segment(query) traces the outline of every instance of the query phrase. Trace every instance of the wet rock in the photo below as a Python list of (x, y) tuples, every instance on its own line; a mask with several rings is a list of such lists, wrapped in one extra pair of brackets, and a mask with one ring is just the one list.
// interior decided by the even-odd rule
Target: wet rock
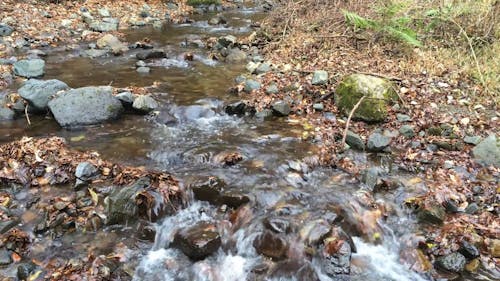
[(327, 83), (328, 81), (328, 72), (327, 72), (323, 70), (316, 70), (315, 72), (314, 70), (312, 81), (311, 80), (312, 85), (323, 85)]
[(445, 209), (439, 203), (433, 202), (435, 203), (430, 203), (426, 202), (423, 206), (421, 206), (418, 212), (417, 217), (419, 221), (419, 222), (423, 223), (438, 224), (442, 224), (444, 220), (445, 216)]
[(116, 37), (110, 34), (105, 35), (99, 39), (98, 39), (96, 44), (98, 48), (103, 49), (109, 49), (111, 50), (113, 54), (117, 55), (122, 54), (127, 51), (128, 51), (128, 49), (127, 45), (123, 43)]
[(4, 250), (0, 249), (0, 266), (5, 266), (11, 264), (13, 262), (9, 251), (8, 250)]
[(122, 92), (116, 95), (116, 98), (121, 101), (123, 105), (127, 107), (131, 107), (135, 99), (134, 95), (130, 92), (126, 91), (128, 92)]
[(279, 91), (277, 84), (273, 83), (271, 84), (267, 87), (266, 88), (266, 93), (269, 94), (277, 94)]
[(6, 36), (10, 36), (13, 32), (14, 31), (13, 28), (6, 24), (1, 24), (0, 22), (0, 37)]
[(241, 206), (250, 202), (250, 200), (248, 196), (239, 192), (235, 191), (230, 191), (222, 194), (219, 200), (219, 204), (224, 204), (232, 208), (237, 208)]
[(230, 104), (225, 107), (225, 112), (229, 115), (236, 115), (241, 116), (246, 114), (247, 113), (253, 113), (255, 112), (255, 108), (247, 105), (245, 102), (241, 101), (238, 102)]
[(257, 252), (262, 255), (266, 256), (275, 260), (281, 260), (286, 258), (287, 251), (288, 249), (288, 245), (285, 239), (278, 234), (276, 234), (268, 230), (266, 230), (261, 234), (254, 240), (253, 245)]
[(391, 141), (391, 138), (382, 134), (379, 132), (373, 132), (369, 137), (367, 143), (367, 149), (370, 151), (375, 152), (379, 152), (383, 151), (386, 147), (388, 147)]
[(475, 246), (471, 244), (466, 241), (462, 241), (461, 243), (461, 247), (459, 249), (459, 253), (460, 253), (466, 257), (468, 259), (474, 259), (479, 257), (480, 256), (480, 252), (479, 251)]
[(18, 266), (17, 269), (17, 278), (20, 280), (28, 280), (28, 279), (32, 272), (36, 269), (36, 265), (34, 263), (28, 262), (30, 263), (24, 263)]
[(283, 218), (266, 218), (263, 222), (265, 227), (270, 230), (276, 233), (287, 233), (291, 230), (291, 225), (289, 221)]
[(351, 273), (350, 272), (351, 249), (350, 244), (342, 240), (330, 239), (332, 240), (327, 239), (325, 242), (324, 248), (322, 252), (323, 258), (322, 262), (324, 271), (327, 275), (333, 278), (343, 278)]
[(290, 106), (286, 102), (282, 101), (278, 101), (272, 105), (272, 108), (274, 115), (279, 116), (287, 116), (290, 114), (291, 110)]
[(228, 62), (232, 62), (232, 63), (245, 61), (247, 58), (247, 56), (245, 52), (237, 48), (232, 48), (228, 51), (228, 55), (226, 57), (226, 61)]
[(157, 101), (150, 96), (148, 95), (140, 95), (135, 98), (135, 99), (132, 105), (133, 108), (138, 111), (144, 113), (148, 113), (154, 110), (159, 107), (159, 105)]
[(151, 69), (148, 67), (139, 67), (135, 70), (139, 73), (144, 74), (150, 73)]
[(112, 87), (106, 86), (98, 87), (86, 87), (65, 91), (49, 101), (48, 106), (57, 121), (61, 126), (66, 127), (88, 125), (102, 123), (102, 122), (118, 118), (123, 111), (123, 107), (120, 101), (112, 95)]
[(459, 272), (463, 271), (466, 263), (466, 259), (462, 254), (458, 253), (452, 253), (447, 255), (439, 257), (436, 261), (436, 266), (442, 269), (449, 271), (458, 273)]
[(97, 176), (99, 171), (98, 170), (94, 165), (88, 162), (82, 162), (81, 164), (80, 162), (76, 168), (75, 175), (77, 179), (76, 182), (75, 186), (78, 187), (84, 185), (90, 180)]
[(362, 181), (372, 192), (375, 188), (375, 187), (381, 184), (381, 177), (383, 173), (382, 169), (378, 167), (372, 167), (365, 169), (362, 173)]
[(342, 111), (347, 115), (351, 112), (357, 102), (364, 96), (366, 97), (361, 103), (353, 115), (354, 118), (363, 120), (369, 122), (379, 122), (384, 120), (387, 116), (387, 107), (391, 101), (396, 101), (398, 97), (391, 82), (378, 77), (362, 74), (353, 74), (344, 78), (336, 89), (335, 94), (335, 102), (341, 111)]
[(10, 230), (12, 228), (17, 225), (18, 221), (16, 220), (8, 220), (10, 219), (6, 220), (0, 221), (0, 234), (3, 234)]
[(398, 121), (402, 123), (403, 122), (407, 122), (411, 121), (411, 117), (409, 115), (403, 114), (397, 114), (396, 116)]
[(69, 89), (69, 86), (65, 83), (61, 81), (53, 79), (51, 80), (43, 80), (31, 79), (26, 81), (22, 87), (18, 91), (19, 95), (28, 102), (30, 107), (36, 111), (48, 111), (48, 104), (50, 97), (61, 91)]
[(245, 92), (249, 93), (255, 90), (259, 90), (261, 86), (261, 83), (252, 79), (247, 79), (245, 82), (244, 88)]
[(161, 111), (155, 114), (154, 115), (153, 120), (158, 123), (164, 125), (169, 125), (176, 124), (177, 122), (177, 118), (169, 112), (167, 111)]
[(465, 137), (464, 138), (464, 142), (468, 144), (475, 145), (479, 144), (481, 142), (482, 138), (479, 136), (467, 136)]
[(347, 131), (346, 138), (346, 143), (352, 148), (358, 150), (364, 151), (365, 149), (365, 144), (362, 138), (357, 134), (351, 131)]
[(227, 36), (220, 37), (217, 42), (223, 47), (229, 47), (235, 45), (237, 41), (237, 39), (235, 36), (231, 35), (225, 35)]
[(135, 183), (129, 186), (124, 187), (120, 188), (116, 188), (105, 200), (106, 206), (107, 219), (106, 224), (110, 225), (113, 224), (124, 223), (128, 221), (135, 220), (138, 215), (138, 207), (136, 203), (136, 196), (139, 192), (143, 190), (149, 186), (149, 180), (145, 179), (140, 179)]
[(402, 135), (407, 138), (411, 138), (415, 136), (415, 134), (414, 127), (410, 125), (404, 125), (400, 127), (399, 131), (401, 134)]
[(136, 54), (136, 58), (139, 60), (155, 59), (166, 58), (167, 58), (167, 55), (164, 50), (158, 49), (153, 49), (144, 51), (141, 52)]
[(14, 63), (13, 66), (14, 73), (15, 75), (27, 78), (34, 78), (39, 77), (44, 75), (45, 62), (41, 59), (29, 59), (25, 60), (21, 60)]
[(487, 165), (492, 165), (500, 168), (500, 139), (494, 134), (493, 133), (473, 148), (473, 154), (475, 158), (479, 163)]
[(214, 177), (210, 177), (206, 178), (200, 179), (191, 184), (190, 187), (193, 192), (195, 199), (202, 201), (207, 201), (213, 204), (217, 204), (221, 193), (226, 187), (226, 185), (224, 181), (218, 178)]
[(200, 260), (208, 256), (217, 251), (221, 244), (221, 238), (214, 224), (207, 222), (201, 222), (191, 227), (183, 229), (177, 232), (174, 238), (173, 245), (181, 250), (185, 255), (194, 260)]
[(9, 108), (4, 107), (0, 107), (0, 122), (3, 121), (7, 121), (14, 120), (15, 118), (15, 112)]
[(331, 226), (326, 220), (320, 219), (307, 223), (300, 231), (300, 236), (302, 240), (306, 243), (306, 245), (314, 246), (322, 242), (328, 235), (331, 231)]
[(227, 23), (227, 21), (223, 16), (219, 15), (216, 16), (211, 18), (208, 22), (210, 25), (214, 25), (225, 24)]

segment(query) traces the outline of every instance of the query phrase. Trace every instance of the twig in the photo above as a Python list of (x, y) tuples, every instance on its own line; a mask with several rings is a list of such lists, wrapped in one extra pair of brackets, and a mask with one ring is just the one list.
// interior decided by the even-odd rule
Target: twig
[(27, 103), (24, 112), (25, 110), (25, 116), (29, 126), (31, 126), (31, 124), (28, 112), (28, 108), (29, 104)]
[(341, 144), (342, 150), (345, 146), (346, 138), (347, 137), (347, 133), (350, 123), (352, 117), (354, 113), (360, 105), (365, 98), (367, 96), (362, 96), (354, 106), (350, 113), (346, 122), (345, 130), (344, 130)]

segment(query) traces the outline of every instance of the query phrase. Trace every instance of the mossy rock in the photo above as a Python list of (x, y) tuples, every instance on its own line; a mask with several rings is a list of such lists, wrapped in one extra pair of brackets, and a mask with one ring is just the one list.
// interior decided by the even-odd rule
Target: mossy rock
[(335, 96), (335, 102), (339, 109), (347, 115), (349, 114), (359, 100), (364, 96), (366, 96), (353, 115), (353, 118), (363, 120), (369, 122), (379, 122), (384, 120), (387, 116), (387, 108), (390, 103), (398, 100), (398, 96), (391, 82), (385, 79), (374, 76), (362, 74), (352, 74), (343, 79), (336, 89)]

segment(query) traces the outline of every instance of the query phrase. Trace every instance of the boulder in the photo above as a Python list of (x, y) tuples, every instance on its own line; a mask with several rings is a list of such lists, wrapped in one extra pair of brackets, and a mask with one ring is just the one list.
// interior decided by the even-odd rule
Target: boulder
[(175, 247), (180, 249), (185, 255), (194, 260), (201, 260), (215, 252), (216, 252), (221, 245), (221, 237), (217, 230), (216, 226), (214, 224), (207, 222), (201, 222), (194, 225), (194, 226), (182, 229), (175, 234), (173, 244)]
[(439, 257), (436, 261), (436, 266), (442, 269), (449, 271), (458, 273), (464, 270), (466, 263), (466, 259), (462, 254), (458, 253), (452, 253), (447, 255)]
[(378, 77), (362, 74), (353, 74), (344, 78), (337, 87), (334, 95), (336, 104), (341, 111), (348, 115), (360, 99), (364, 96), (366, 96), (352, 116), (355, 118), (370, 122), (376, 122), (383, 121), (387, 116), (387, 108), (390, 102), (397, 101), (398, 96), (390, 81)]
[(327, 83), (328, 81), (328, 72), (327, 72), (323, 70), (316, 70), (318, 71), (314, 71), (312, 81), (311, 80), (312, 85), (323, 85)]
[(110, 34), (105, 35), (99, 39), (98, 39), (96, 44), (98, 48), (103, 49), (109, 49), (113, 52), (112, 53), (116, 55), (121, 54), (127, 51), (128, 51), (128, 49), (127, 45), (123, 43), (115, 36)]
[(13, 29), (13, 28), (6, 24), (1, 24), (0, 22), (0, 37), (6, 36), (10, 36), (14, 30)]
[(90, 58), (96, 58), (104, 56), (109, 53), (105, 50), (91, 49), (87, 50), (86, 50), (83, 55)]
[(158, 102), (150, 96), (148, 95), (140, 95), (135, 98), (135, 99), (132, 105), (133, 108), (138, 111), (142, 113), (148, 113), (158, 108), (159, 106)]
[(265, 90), (267, 94), (277, 94), (279, 91), (277, 84), (273, 83), (271, 84), (267, 87), (266, 86), (266, 90)]
[(500, 139), (494, 134), (492, 134), (486, 138), (474, 147), (473, 154), (476, 160), (480, 163), (486, 165), (492, 165), (500, 168)]
[(288, 249), (288, 244), (286, 240), (280, 235), (272, 232), (268, 230), (266, 230), (261, 234), (254, 240), (253, 245), (257, 252), (258, 253), (273, 259), (274, 260), (281, 260), (285, 259)]
[(131, 107), (135, 99), (135, 97), (132, 92), (127, 91), (125, 92), (117, 93), (116, 98), (120, 100), (124, 106), (129, 107)]
[(266, 62), (267, 63), (263, 63), (259, 64), (255, 71), (258, 74), (263, 74), (268, 72), (271, 71), (271, 64)]
[(13, 66), (14, 73), (15, 75), (27, 78), (31, 78), (40, 77), (44, 75), (45, 62), (41, 59), (28, 59), (24, 60), (21, 60), (14, 63)]
[(69, 86), (65, 83), (61, 81), (53, 79), (51, 80), (43, 80), (31, 79), (26, 81), (22, 87), (18, 91), (19, 95), (28, 102), (32, 109), (39, 112), (48, 110), (48, 104), (50, 97), (61, 91), (69, 89)]
[(78, 126), (96, 124), (118, 118), (123, 111), (123, 107), (120, 101), (112, 95), (112, 87), (108, 86), (102, 86), (98, 87), (86, 87), (64, 91), (48, 102), (48, 107), (53, 114), (56, 120), (61, 126), (66, 127)]

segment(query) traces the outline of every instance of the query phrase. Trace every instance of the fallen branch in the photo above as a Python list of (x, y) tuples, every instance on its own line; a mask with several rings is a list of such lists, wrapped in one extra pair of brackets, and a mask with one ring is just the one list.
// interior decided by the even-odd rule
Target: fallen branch
[(354, 113), (360, 105), (365, 98), (367, 96), (364, 96), (359, 99), (359, 100), (354, 106), (350, 113), (349, 114), (343, 134), (341, 145), (342, 149), (345, 147), (346, 138), (348, 129), (350, 124), (350, 121)]
[(28, 108), (29, 104), (27, 102), (24, 112), (25, 112), (25, 116), (29, 126), (31, 126), (31, 124), (28, 112)]

